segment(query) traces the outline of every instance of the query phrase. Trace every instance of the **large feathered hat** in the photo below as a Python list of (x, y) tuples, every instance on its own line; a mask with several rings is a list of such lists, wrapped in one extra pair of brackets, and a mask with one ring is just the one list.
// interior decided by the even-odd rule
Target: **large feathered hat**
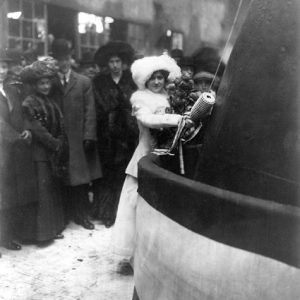
[(42, 78), (51, 78), (55, 76), (57, 72), (57, 68), (54, 62), (55, 61), (50, 59), (46, 59), (42, 61), (36, 61), (30, 65), (25, 67), (22, 71), (20, 75), (23, 82), (29, 83), (33, 83)]
[(135, 52), (133, 48), (127, 43), (122, 41), (111, 41), (106, 44), (98, 49), (95, 54), (94, 59), (96, 63), (99, 67), (107, 66), (108, 61), (112, 56), (116, 56), (120, 57), (123, 62), (129, 64), (131, 64), (133, 60)]
[(167, 71), (169, 73), (168, 80), (173, 80), (181, 76), (181, 70), (174, 59), (164, 53), (163, 55), (159, 56), (151, 56), (142, 58), (137, 60), (133, 63), (131, 67), (132, 77), (139, 89), (145, 89), (145, 85), (146, 83), (154, 72), (161, 70)]

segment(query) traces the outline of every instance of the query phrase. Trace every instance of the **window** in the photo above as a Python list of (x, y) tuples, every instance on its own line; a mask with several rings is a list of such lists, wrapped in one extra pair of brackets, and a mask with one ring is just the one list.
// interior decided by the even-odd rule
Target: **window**
[(171, 44), (172, 49), (181, 49), (182, 51), (183, 47), (183, 34), (178, 32), (172, 32), (172, 46)]
[(8, 30), (9, 48), (24, 51), (36, 51), (38, 55), (45, 55), (45, 43), (47, 30), (46, 29), (46, 8), (45, 4), (41, 3), (35, 3), (31, 1), (19, 0), (8, 0), (8, 11), (7, 15), (8, 23)]
[(107, 40), (110, 28), (110, 24), (114, 22), (113, 18), (107, 17), (102, 17), (82, 12), (78, 12), (78, 25), (79, 41), (80, 57), (84, 57), (88, 53), (94, 53), (98, 49), (100, 45), (104, 44)]
[(139, 50), (143, 50), (147, 47), (146, 42), (146, 37), (148, 36), (147, 31), (148, 28), (144, 25), (129, 23), (128, 26), (128, 42), (134, 49)]

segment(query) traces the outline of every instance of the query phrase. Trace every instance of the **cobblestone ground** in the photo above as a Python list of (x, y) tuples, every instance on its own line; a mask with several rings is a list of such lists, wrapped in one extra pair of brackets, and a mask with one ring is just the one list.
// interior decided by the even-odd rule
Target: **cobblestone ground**
[(42, 248), (34, 245), (24, 245), (22, 251), (10, 251), (0, 247), (2, 258), (0, 258), (0, 299), (11, 300), (102, 300), (128, 300), (132, 299), (133, 286), (133, 276), (122, 276), (116, 273), (117, 258), (112, 255), (110, 245), (111, 241), (112, 229), (107, 229), (103, 225), (95, 223), (96, 227), (93, 231), (86, 230), (79, 226), (71, 223), (64, 232), (65, 239), (53, 241), (55, 242)]

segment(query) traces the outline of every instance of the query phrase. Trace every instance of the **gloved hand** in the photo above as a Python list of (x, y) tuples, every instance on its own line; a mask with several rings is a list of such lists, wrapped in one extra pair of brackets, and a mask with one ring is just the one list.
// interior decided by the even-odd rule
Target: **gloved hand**
[(84, 151), (88, 153), (89, 152), (91, 152), (95, 149), (96, 143), (94, 140), (85, 140), (83, 141)]
[(192, 135), (196, 128), (195, 124), (187, 115), (185, 118), (185, 126), (183, 134), (183, 138), (186, 139), (188, 138)]
[(185, 128), (189, 129), (193, 127), (195, 127), (195, 125), (194, 121), (189, 118), (191, 117), (186, 116), (185, 119)]
[(24, 140), (24, 141), (30, 145), (32, 141), (32, 133), (28, 130), (23, 131), (20, 135), (20, 138)]

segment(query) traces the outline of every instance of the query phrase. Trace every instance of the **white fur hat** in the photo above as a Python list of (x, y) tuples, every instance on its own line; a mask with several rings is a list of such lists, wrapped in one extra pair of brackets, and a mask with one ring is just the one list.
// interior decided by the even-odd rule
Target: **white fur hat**
[(137, 85), (139, 89), (145, 89), (145, 84), (150, 78), (153, 73), (159, 70), (164, 70), (169, 72), (168, 80), (173, 80), (181, 76), (181, 68), (177, 65), (175, 60), (169, 56), (164, 54), (160, 56), (151, 56), (142, 58), (137, 60), (133, 63), (131, 67), (132, 77), (134, 81)]

